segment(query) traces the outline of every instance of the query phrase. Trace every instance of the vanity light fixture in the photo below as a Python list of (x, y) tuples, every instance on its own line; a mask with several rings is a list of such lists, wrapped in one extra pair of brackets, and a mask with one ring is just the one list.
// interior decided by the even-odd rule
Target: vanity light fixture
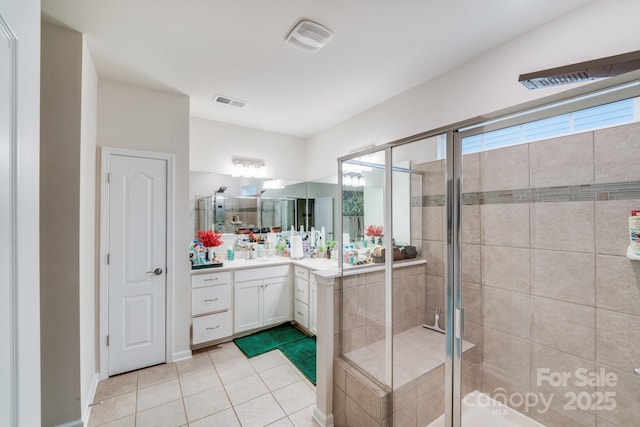
[(244, 159), (233, 159), (233, 169), (232, 176), (237, 177), (258, 178), (262, 178), (266, 177), (266, 166), (263, 161), (250, 160)]

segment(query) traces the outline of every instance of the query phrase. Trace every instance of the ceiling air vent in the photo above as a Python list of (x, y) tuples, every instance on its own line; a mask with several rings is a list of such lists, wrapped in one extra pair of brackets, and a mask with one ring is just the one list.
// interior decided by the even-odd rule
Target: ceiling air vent
[(248, 104), (248, 102), (226, 96), (221, 96), (223, 95), (216, 94), (213, 99), (214, 102), (217, 102), (223, 104), (230, 105), (238, 107), (243, 107)]
[(285, 39), (286, 43), (292, 46), (310, 53), (316, 52), (317, 51), (330, 41), (333, 35), (331, 31), (322, 25), (312, 21), (306, 20), (300, 20), (286, 36)]
[(611, 77), (636, 70), (640, 68), (640, 51), (627, 53), (598, 59), (531, 73), (523, 74), (519, 76), (519, 82), (529, 89), (535, 89)]

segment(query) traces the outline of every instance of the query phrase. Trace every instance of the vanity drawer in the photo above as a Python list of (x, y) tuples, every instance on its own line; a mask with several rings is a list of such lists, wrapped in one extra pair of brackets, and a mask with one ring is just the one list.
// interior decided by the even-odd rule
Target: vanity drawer
[(195, 345), (201, 343), (231, 336), (232, 332), (232, 312), (230, 311), (194, 318), (193, 317), (192, 340), (192, 344)]
[(299, 324), (305, 328), (309, 329), (309, 312), (308, 305), (296, 300), (294, 306), (294, 320)]
[(210, 286), (192, 289), (192, 308), (191, 306), (192, 315), (194, 316), (206, 313), (210, 313), (218, 311), (227, 310), (231, 308), (231, 287), (230, 283), (222, 284), (222, 285)]
[(200, 274), (196, 274), (191, 276), (191, 287), (196, 288), (205, 286), (225, 284), (231, 282), (231, 273), (227, 271), (225, 272), (212, 273)]
[(309, 298), (309, 282), (300, 278), (296, 276), (295, 279), (295, 299), (305, 304), (308, 304)]
[(296, 265), (295, 268), (295, 277), (305, 280), (308, 280), (309, 278), (309, 270), (307, 269)]

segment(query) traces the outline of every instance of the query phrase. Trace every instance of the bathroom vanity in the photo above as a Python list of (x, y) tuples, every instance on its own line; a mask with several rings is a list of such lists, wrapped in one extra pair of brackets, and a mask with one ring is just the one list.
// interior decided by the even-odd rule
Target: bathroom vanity
[(225, 266), (218, 268), (195, 270), (191, 272), (191, 315), (192, 319), (191, 348), (198, 348), (207, 346), (258, 330), (289, 321), (294, 321), (308, 332), (315, 335), (317, 331), (317, 283), (313, 271), (337, 269), (337, 262), (324, 259), (309, 259), (293, 260), (283, 257), (223, 261)]

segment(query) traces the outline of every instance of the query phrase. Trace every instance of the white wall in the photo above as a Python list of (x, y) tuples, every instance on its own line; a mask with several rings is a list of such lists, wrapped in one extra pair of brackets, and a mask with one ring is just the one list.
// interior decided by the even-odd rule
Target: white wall
[(261, 160), (266, 162), (268, 177), (295, 180), (306, 180), (306, 144), (304, 139), (297, 137), (239, 126), (198, 118), (190, 118), (191, 143), (190, 171), (211, 172), (230, 175), (233, 171), (232, 159), (237, 158)]
[(80, 127), (81, 136), (80, 159), (80, 177), (79, 232), (80, 238), (78, 243), (80, 260), (79, 268), (80, 292), (79, 300), (80, 304), (80, 371), (81, 387), (80, 391), (82, 414), (82, 418), (86, 421), (88, 406), (93, 399), (97, 378), (98, 367), (97, 358), (97, 314), (96, 297), (98, 281), (96, 271), (96, 235), (98, 222), (96, 216), (96, 183), (98, 182), (96, 172), (97, 95), (98, 78), (86, 41), (83, 36), (82, 52), (81, 122)]
[[(0, 0), (0, 14), (11, 29), (17, 41), (17, 51), (16, 66), (18, 71), (16, 89), (15, 116), (16, 145), (13, 154), (7, 148), (8, 140), (2, 139), (0, 157), (3, 166), (15, 160), (11, 185), (15, 190), (15, 199), (10, 195), (9, 186), (1, 185), (0, 204), (12, 211), (17, 221), (14, 231), (16, 239), (10, 242), (11, 229), (4, 220), (0, 224), (0, 233), (3, 237), (3, 254), (5, 249), (10, 252), (0, 265), (11, 269), (13, 286), (16, 291), (15, 300), (7, 301), (15, 315), (12, 323), (0, 328), (0, 377), (3, 383), (0, 394), (1, 404), (0, 425), (11, 425), (12, 422), (22, 426), (40, 426), (40, 335), (39, 264), (32, 259), (39, 250), (39, 159), (40, 41), (40, 0)], [(4, 295), (11, 283), (3, 281), (1, 285)]]
[(384, 143), (512, 106), (562, 91), (569, 87), (529, 91), (517, 82), (519, 74), (632, 51), (640, 49), (637, 25), (640, 19), (640, 2), (633, 0), (599, 0), (486, 53), (452, 71), (428, 81), (355, 116), (309, 139), (307, 149), (308, 181), (326, 176), (326, 166), (334, 163), (336, 158), (364, 146)]
[(189, 98), (181, 94), (165, 92), (99, 79), (98, 84), (98, 146), (132, 149), (175, 154), (175, 229), (173, 254), (176, 260), (175, 271), (168, 273), (173, 274), (174, 284), (173, 307), (168, 308), (173, 311), (174, 320), (173, 329), (173, 355), (190, 354), (190, 307), (188, 245), (193, 235), (193, 222), (189, 215)]
[(44, 23), (42, 29), (41, 119), (40, 208), (40, 264), (41, 268), (40, 287), (41, 300), (42, 392), (42, 424), (48, 426), (77, 421), (81, 418), (80, 355), (80, 232), (81, 130), (82, 34)]

